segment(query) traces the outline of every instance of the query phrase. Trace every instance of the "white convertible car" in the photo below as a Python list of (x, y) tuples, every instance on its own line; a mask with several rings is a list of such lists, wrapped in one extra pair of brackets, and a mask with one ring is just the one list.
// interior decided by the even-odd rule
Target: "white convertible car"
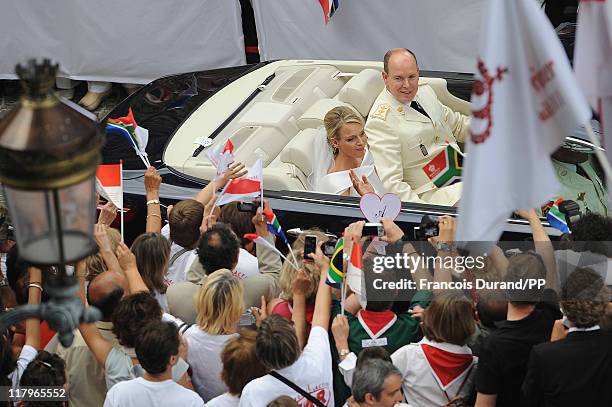
[[(235, 159), (250, 166), (260, 157), (263, 161), (265, 195), (271, 200), (284, 228), (318, 225), (338, 233), (346, 223), (362, 217), (357, 198), (335, 196), (314, 191), (307, 178), (313, 168), (313, 140), (326, 112), (337, 106), (350, 106), (366, 118), (374, 101), (384, 86), (381, 75), (382, 62), (283, 60), (251, 65), (171, 76), (154, 81), (118, 105), (106, 118), (111, 119), (124, 116), (131, 110), (138, 125), (149, 131), (148, 155), (163, 175), (162, 198), (170, 202), (190, 197), (217, 174), (204, 150), (223, 144), (229, 139), (233, 142)], [(144, 192), (141, 176), (145, 168), (125, 140), (109, 134), (104, 152), (104, 162), (115, 162), (123, 158), (125, 186), (131, 206), (141, 213)], [(442, 102), (454, 110), (466, 114), (470, 112), (469, 98), (473, 79), (469, 74), (422, 71), (420, 81), (430, 84)], [(423, 215), (455, 214), (455, 208), (404, 202), (398, 220), (407, 229), (419, 224)], [(522, 236), (530, 231), (525, 221), (514, 219), (508, 222), (506, 230), (510, 239), (515, 232)], [(570, 141), (590, 149), (590, 143), (577, 138)], [(558, 234), (556, 230), (549, 228), (550, 234)]]

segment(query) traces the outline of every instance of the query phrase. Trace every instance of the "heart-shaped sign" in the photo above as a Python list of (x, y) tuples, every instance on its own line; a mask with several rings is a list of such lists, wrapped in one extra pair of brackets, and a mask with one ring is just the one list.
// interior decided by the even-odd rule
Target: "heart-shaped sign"
[(398, 195), (390, 193), (385, 194), (381, 197), (374, 193), (368, 193), (363, 195), (360, 201), (360, 208), (365, 218), (370, 222), (380, 222), (380, 219), (384, 217), (393, 220), (398, 216), (401, 208), (401, 201)]

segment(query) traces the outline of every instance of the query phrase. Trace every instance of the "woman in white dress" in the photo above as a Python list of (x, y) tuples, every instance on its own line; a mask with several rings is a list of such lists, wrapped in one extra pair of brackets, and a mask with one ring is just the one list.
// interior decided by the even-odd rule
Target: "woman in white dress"
[(367, 136), (364, 131), (364, 122), (360, 115), (347, 106), (339, 106), (331, 110), (325, 115), (324, 122), (325, 128), (315, 142), (313, 172), (310, 179), (313, 189), (317, 191), (348, 196), (360, 196), (371, 191), (380, 195), (385, 192), (376, 171), (373, 158), (367, 147)]

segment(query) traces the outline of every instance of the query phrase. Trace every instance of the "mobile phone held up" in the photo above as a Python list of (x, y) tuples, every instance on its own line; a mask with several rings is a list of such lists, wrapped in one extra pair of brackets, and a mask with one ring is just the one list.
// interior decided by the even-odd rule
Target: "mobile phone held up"
[(237, 210), (240, 212), (249, 212), (254, 215), (255, 215), (259, 206), (259, 202), (239, 202), (237, 206)]
[(314, 260), (308, 255), (311, 253), (315, 253), (316, 251), (317, 243), (318, 239), (316, 235), (307, 235), (305, 236), (304, 245), (304, 260), (310, 261)]
[(384, 236), (384, 226), (380, 223), (365, 223), (365, 224), (362, 231), (362, 236), (375, 236), (380, 237)]

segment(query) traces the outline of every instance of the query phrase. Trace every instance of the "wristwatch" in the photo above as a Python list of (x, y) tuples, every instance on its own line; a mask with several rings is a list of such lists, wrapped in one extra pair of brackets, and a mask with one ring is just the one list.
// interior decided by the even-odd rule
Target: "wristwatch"
[(456, 246), (454, 243), (442, 242), (438, 242), (436, 245), (437, 252), (438, 251), (452, 252), (456, 250)]
[(160, 201), (157, 199), (153, 199), (146, 202), (147, 205), (156, 204), (160, 204)]
[(339, 357), (342, 358), (347, 356), (350, 352), (350, 350), (346, 348), (338, 350)]

